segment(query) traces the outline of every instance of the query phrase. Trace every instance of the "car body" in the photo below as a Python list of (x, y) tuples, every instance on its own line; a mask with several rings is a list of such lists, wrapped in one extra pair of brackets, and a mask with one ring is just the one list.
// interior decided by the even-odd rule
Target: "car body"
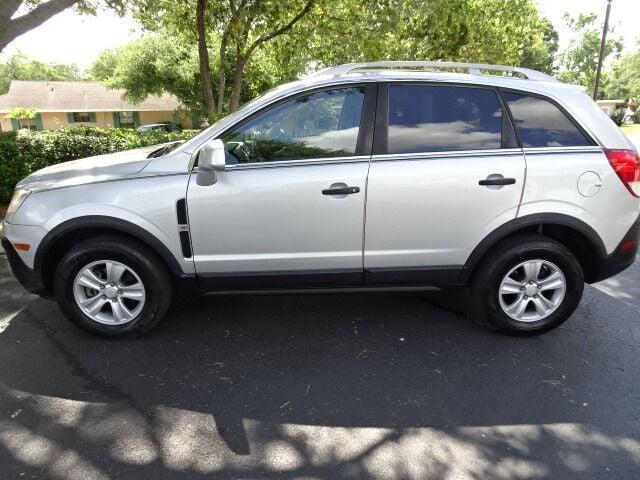
[[(595, 282), (619, 272), (634, 262), (640, 230), (640, 166), (633, 145), (582, 90), (531, 70), (499, 66), (421, 62), (382, 62), (339, 66), (271, 90), (188, 141), (170, 148), (151, 147), (64, 163), (41, 170), (20, 181), (3, 227), (3, 243), (17, 278), (31, 291), (56, 298), (66, 314), (87, 329), (110, 335), (142, 333), (152, 326), (169, 304), (161, 300), (141, 326), (130, 311), (120, 322), (103, 307), (104, 319), (88, 315), (81, 302), (95, 302), (95, 308), (120, 302), (118, 282), (105, 278), (114, 265), (138, 286), (146, 304), (157, 283), (165, 286), (161, 299), (171, 298), (173, 291), (231, 292), (349, 288), (355, 289), (472, 287), (476, 318), (506, 333), (537, 333), (564, 322), (579, 303), (584, 282)], [(464, 69), (467, 73), (425, 71), (421, 68)], [(82, 287), (82, 272), (100, 277)], [(82, 270), (96, 261), (104, 264)], [(119, 253), (121, 244), (132, 248)]]
[(157, 123), (155, 124), (148, 124), (139, 126), (136, 130), (139, 133), (153, 131), (178, 132), (183, 129), (178, 125), (169, 123)]

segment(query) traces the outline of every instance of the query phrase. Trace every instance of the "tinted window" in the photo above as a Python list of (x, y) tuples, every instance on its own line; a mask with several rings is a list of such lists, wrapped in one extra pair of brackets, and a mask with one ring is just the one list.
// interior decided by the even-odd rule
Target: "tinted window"
[(523, 147), (548, 147), (571, 146), (583, 146), (592, 144), (578, 129), (563, 112), (550, 102), (543, 99), (519, 93), (505, 92), (504, 95), (510, 110)]
[(389, 89), (389, 110), (388, 153), (434, 152), (443, 151), (497, 149), (501, 147), (502, 139), (502, 109), (496, 94), (493, 90), (462, 87), (436, 86), (392, 85)]
[(347, 88), (315, 93), (285, 102), (259, 115), (237, 129), (222, 136), (227, 152), (227, 164), (290, 160), (297, 159), (345, 156), (355, 155), (360, 121), (364, 99), (364, 88)]

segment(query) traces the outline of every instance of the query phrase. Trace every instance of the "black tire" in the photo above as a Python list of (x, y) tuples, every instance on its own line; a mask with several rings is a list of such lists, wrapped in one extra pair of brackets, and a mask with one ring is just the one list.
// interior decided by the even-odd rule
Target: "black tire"
[[(172, 294), (172, 284), (170, 275), (164, 263), (156, 254), (143, 244), (126, 236), (108, 235), (88, 239), (72, 247), (59, 262), (54, 275), (53, 288), (58, 305), (68, 319), (80, 327), (94, 334), (112, 337), (136, 337), (150, 330), (162, 319), (170, 305)], [(91, 263), (100, 260), (113, 260), (131, 267), (140, 278), (144, 286), (146, 297), (142, 310), (130, 322), (120, 325), (108, 325), (97, 322), (82, 312), (74, 297), (74, 281), (79, 271)]]
[[(564, 245), (550, 238), (540, 235), (518, 235), (499, 243), (477, 268), (472, 281), (472, 305), (470, 316), (477, 322), (487, 327), (509, 335), (529, 335), (542, 333), (557, 327), (569, 318), (580, 302), (584, 287), (584, 272), (579, 262), (571, 250)], [(566, 282), (566, 288), (564, 297), (556, 310), (547, 317), (533, 322), (526, 322), (513, 319), (505, 313), (500, 304), (499, 295), (500, 284), (509, 271), (520, 263), (530, 259), (546, 260), (556, 265), (563, 272)]]

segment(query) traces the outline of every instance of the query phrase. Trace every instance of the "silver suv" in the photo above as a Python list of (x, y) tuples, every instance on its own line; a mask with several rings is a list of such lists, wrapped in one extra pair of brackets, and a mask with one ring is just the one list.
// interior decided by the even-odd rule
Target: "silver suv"
[(635, 260), (640, 232), (640, 159), (632, 144), (580, 88), (563, 84), (540, 72), (521, 68), (436, 62), (381, 62), (338, 66), (272, 90), (185, 143), (135, 150), (65, 163), (40, 170), (19, 182), (3, 225), (2, 242), (16, 277), (30, 291), (55, 298), (66, 316), (88, 331), (113, 336), (129, 336), (146, 332), (163, 317), (177, 292), (291, 291), (336, 288), (375, 289), (471, 287), (473, 318), (490, 327), (509, 334), (539, 333), (557, 326), (570, 316), (580, 301), (585, 282), (596, 282), (620, 272)]

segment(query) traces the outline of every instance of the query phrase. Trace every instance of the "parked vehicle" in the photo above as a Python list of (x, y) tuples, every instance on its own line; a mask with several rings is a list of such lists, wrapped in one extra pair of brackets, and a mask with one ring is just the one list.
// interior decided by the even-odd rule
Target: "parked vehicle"
[(145, 333), (163, 317), (177, 292), (279, 291), (329, 289), (470, 288), (473, 319), (507, 334), (536, 334), (558, 326), (572, 314), (581, 299), (584, 283), (596, 282), (622, 271), (635, 260), (640, 232), (640, 158), (630, 142), (584, 92), (537, 71), (520, 68), (470, 64), (419, 62), (379, 62), (338, 66), (270, 91), (183, 144), (129, 151), (66, 163), (38, 171), (19, 183), (5, 219), (2, 242), (16, 277), (29, 290), (55, 299), (68, 318), (89, 331), (115, 337)]
[(137, 132), (139, 133), (153, 131), (180, 132), (182, 129), (179, 125), (168, 123), (158, 123), (156, 124), (151, 124), (143, 125), (137, 128)]

